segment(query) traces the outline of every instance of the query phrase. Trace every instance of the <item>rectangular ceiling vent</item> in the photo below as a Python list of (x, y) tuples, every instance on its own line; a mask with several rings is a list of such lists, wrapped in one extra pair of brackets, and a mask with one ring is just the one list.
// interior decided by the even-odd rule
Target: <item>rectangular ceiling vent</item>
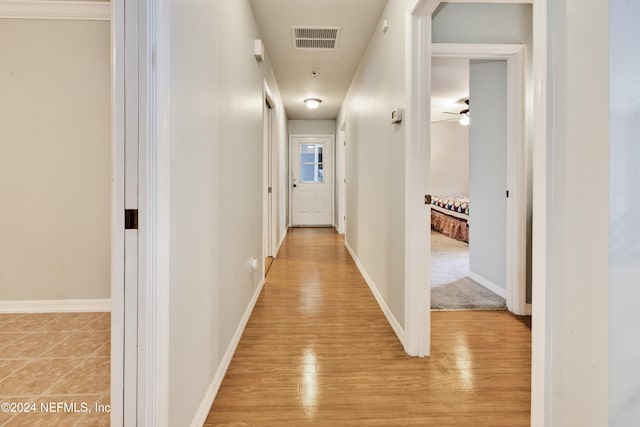
[(332, 50), (336, 49), (340, 32), (340, 27), (304, 27), (298, 26), (296, 27), (292, 27), (292, 34), (293, 44), (295, 49), (312, 50)]

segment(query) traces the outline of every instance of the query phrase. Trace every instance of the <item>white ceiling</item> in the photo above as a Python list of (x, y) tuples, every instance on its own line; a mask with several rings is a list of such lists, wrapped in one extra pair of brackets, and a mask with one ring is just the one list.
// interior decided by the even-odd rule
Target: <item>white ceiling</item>
[(439, 58), (432, 58), (431, 107), (432, 105), (431, 121), (433, 122), (450, 119), (457, 119), (457, 116), (449, 114), (444, 114), (444, 112), (452, 112), (457, 113), (466, 108), (466, 104), (460, 101), (469, 98), (469, 59)]
[[(289, 119), (335, 119), (365, 50), (388, 0), (250, 0), (256, 20), (261, 32), (267, 56), (273, 68), (284, 104)], [(294, 49), (291, 34), (291, 26), (336, 26), (342, 28), (336, 51), (307, 51)], [(319, 98), (323, 101), (318, 109), (310, 110), (305, 107), (303, 100), (310, 97)], [(312, 77), (311, 72), (316, 67), (320, 72), (319, 77)]]

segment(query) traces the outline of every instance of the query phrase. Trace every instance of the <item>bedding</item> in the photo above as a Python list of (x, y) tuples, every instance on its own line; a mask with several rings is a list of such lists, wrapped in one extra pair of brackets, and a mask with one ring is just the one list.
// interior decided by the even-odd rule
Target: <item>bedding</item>
[(435, 230), (449, 237), (465, 242), (469, 241), (468, 227), (469, 209), (469, 201), (468, 197), (451, 196), (433, 196), (431, 207), (431, 227)]
[(460, 214), (465, 216), (453, 215), (461, 218), (467, 219), (469, 214), (469, 198), (465, 196), (432, 196), (432, 207), (434, 207), (438, 210), (444, 213), (449, 214)]

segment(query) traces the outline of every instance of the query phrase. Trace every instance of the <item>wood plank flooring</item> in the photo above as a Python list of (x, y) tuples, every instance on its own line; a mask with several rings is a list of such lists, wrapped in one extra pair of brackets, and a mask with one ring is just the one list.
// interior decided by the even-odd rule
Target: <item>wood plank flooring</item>
[(432, 313), (432, 355), (427, 358), (411, 358), (406, 355), (345, 248), (341, 237), (330, 229), (293, 229), (289, 233), (278, 257), (271, 266), (266, 283), (204, 426), (224, 425), (287, 426), (312, 425), (331, 426), (529, 426), (531, 333), (528, 318), (518, 318), (504, 311), (452, 311)]

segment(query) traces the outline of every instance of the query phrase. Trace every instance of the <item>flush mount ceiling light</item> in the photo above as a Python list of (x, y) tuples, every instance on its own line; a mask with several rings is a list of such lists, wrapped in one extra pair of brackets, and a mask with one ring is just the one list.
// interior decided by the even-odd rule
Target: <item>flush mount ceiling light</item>
[(305, 105), (310, 109), (314, 109), (318, 108), (318, 107), (322, 101), (320, 99), (316, 98), (308, 98), (304, 100)]

